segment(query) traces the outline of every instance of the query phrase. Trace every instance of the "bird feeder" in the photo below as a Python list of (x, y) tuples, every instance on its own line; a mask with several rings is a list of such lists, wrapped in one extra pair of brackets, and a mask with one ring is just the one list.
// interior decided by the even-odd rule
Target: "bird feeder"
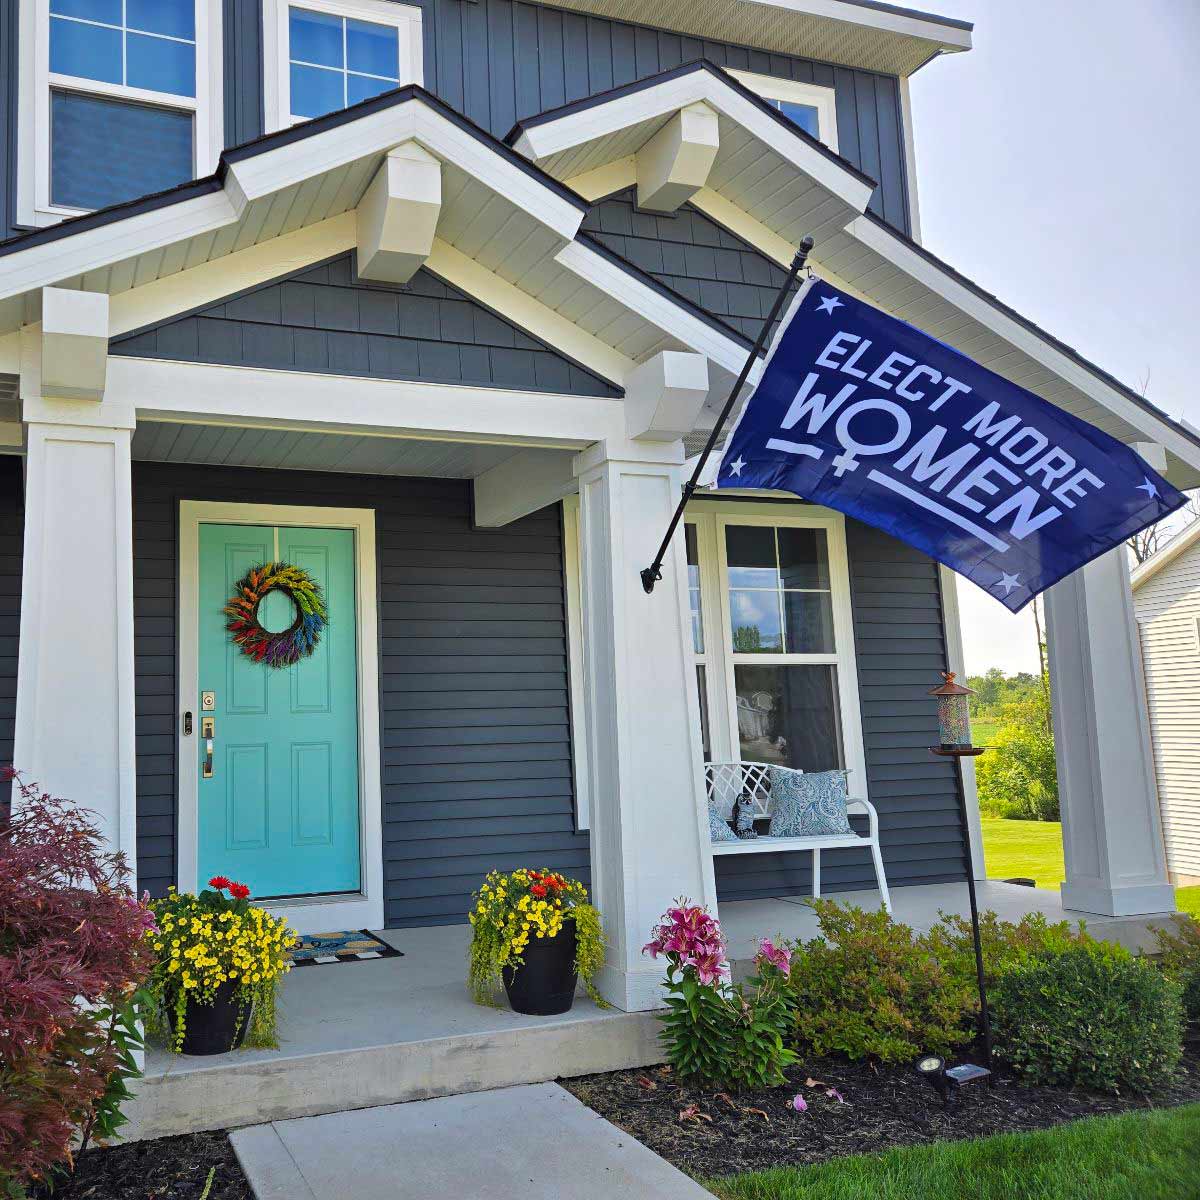
[(972, 690), (955, 683), (955, 672), (942, 672), (944, 684), (928, 693), (937, 698), (940, 747), (942, 751), (968, 751), (972, 749), (970, 725), (969, 697), (974, 694)]

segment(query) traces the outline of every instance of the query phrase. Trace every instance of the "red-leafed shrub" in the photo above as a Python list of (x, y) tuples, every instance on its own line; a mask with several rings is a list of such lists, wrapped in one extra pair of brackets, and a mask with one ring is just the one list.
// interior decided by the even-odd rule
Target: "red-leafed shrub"
[(70, 1162), (73, 1138), (104, 1135), (120, 1124), (119, 1105), (132, 1064), (130, 1059), (131, 999), (151, 968), (154, 955), (145, 935), (154, 922), (145, 899), (139, 902), (130, 888), (124, 857), (110, 851), (86, 810), (44, 794), (17, 779), (13, 781), (21, 796), (8, 820), (0, 819), (0, 1194), (20, 1196), (24, 1187)]

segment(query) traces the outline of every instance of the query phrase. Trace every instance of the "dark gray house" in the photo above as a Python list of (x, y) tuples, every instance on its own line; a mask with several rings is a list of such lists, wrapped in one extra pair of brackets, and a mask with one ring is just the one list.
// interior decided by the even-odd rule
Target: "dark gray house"
[[(704, 802), (706, 762), (777, 761), (805, 769), (849, 768), (852, 793), (873, 805), (889, 885), (958, 881), (965, 871), (954, 768), (931, 757), (938, 672), (961, 666), (953, 577), (935, 562), (878, 532), (796, 498), (698, 495), (652, 597), (638, 583), (677, 500), (685, 462), (703, 443), (805, 234), (820, 274), (1126, 441), (1155, 444), (1173, 481), (1196, 483), (1198, 438), (921, 248), (907, 77), (935, 57), (970, 48), (966, 24), (866, 0), (771, 3), (581, 0), (559, 7), (495, 0), (13, 0), (0, 11), (0, 230), (0, 525), (4, 535), (2, 755), (47, 786), (96, 809), (152, 894), (221, 872), (245, 879), (303, 930), (457, 924), (486, 870), (543, 863), (590, 881), (613, 943), (601, 990), (626, 1010), (653, 1004), (659, 976), (638, 952), (648, 926), (674, 895), (719, 901), (809, 893), (812, 856), (772, 849), (713, 857)], [(1065, 789), (1080, 847), (1068, 872), (1109, 912), (1157, 901), (1151, 813), (1143, 835), (1113, 834), (1087, 728), (1064, 730)], [(329, 623), (316, 653), (271, 672), (228, 637), (223, 610), (249, 572), (285, 558), (321, 582)], [(855, 846), (825, 854), (825, 889), (875, 886), (871, 857)], [(263, 639), (292, 637), (295, 612), (277, 591), (256, 612)], [(1080, 672), (1104, 639), (1086, 603), (1072, 617)], [(801, 607), (823, 631), (807, 639), (792, 624)]]

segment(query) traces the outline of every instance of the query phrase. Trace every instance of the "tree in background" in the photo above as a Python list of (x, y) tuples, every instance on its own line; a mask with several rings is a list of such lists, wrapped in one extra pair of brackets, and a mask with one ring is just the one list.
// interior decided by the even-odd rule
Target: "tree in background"
[(976, 693), (972, 700), (972, 719), (978, 729), (976, 740), (992, 748), (976, 761), (976, 777), (980, 809), (984, 815), (1012, 819), (1057, 821), (1059, 817), (1057, 778), (1050, 708), (1050, 691), (1045, 669), (1038, 676), (1024, 671), (1010, 676), (994, 667), (982, 676), (969, 677), (967, 683)]

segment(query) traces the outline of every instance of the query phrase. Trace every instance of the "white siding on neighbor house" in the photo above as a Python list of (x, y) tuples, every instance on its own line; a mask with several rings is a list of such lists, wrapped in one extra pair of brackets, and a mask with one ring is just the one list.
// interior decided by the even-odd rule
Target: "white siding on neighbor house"
[(1139, 627), (1154, 746), (1157, 781), (1170, 874), (1200, 877), (1200, 541), (1149, 578), (1134, 593), (1135, 612)]

